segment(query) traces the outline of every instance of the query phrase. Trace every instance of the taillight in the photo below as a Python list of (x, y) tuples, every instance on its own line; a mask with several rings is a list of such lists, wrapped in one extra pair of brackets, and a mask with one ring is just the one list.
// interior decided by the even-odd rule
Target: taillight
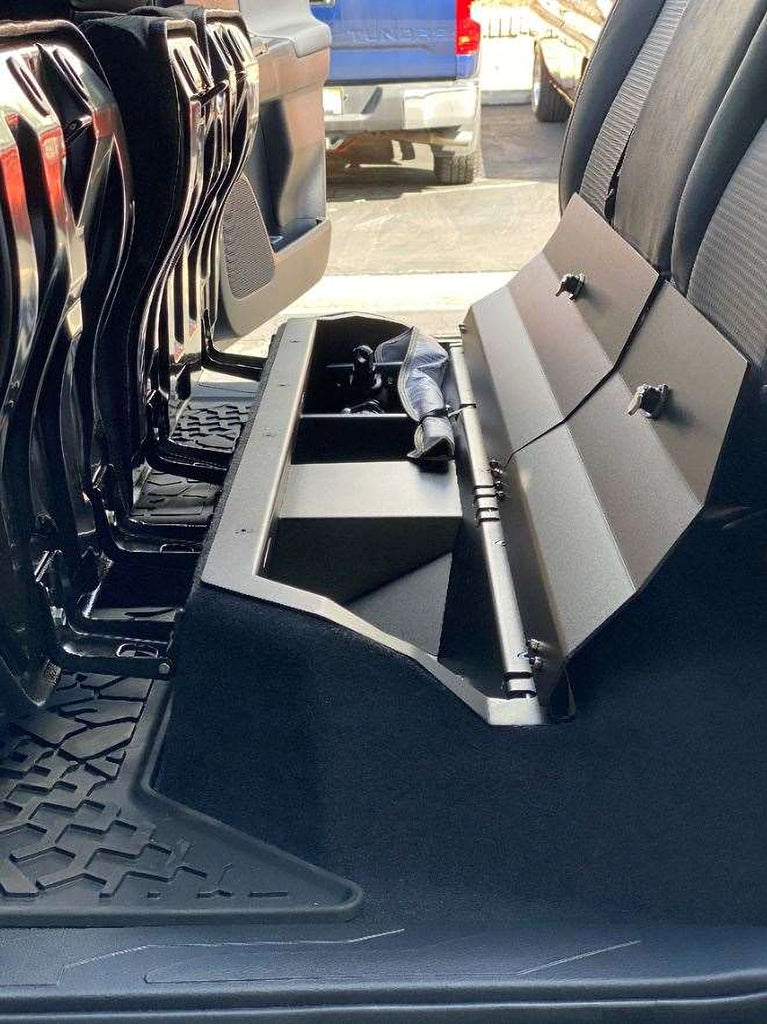
[(476, 53), (479, 49), (481, 34), (481, 28), (478, 22), (471, 17), (471, 11), (473, 0), (456, 0), (456, 38), (455, 49), (457, 55), (470, 55)]

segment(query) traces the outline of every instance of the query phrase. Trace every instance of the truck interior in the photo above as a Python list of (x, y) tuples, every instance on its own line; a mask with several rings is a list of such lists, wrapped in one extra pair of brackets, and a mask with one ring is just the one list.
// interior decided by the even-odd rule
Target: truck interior
[(767, 431), (763, 369), (767, 344), (767, 0), (618, 0), (590, 60), (566, 132), (560, 177), (561, 222), (543, 251), (498, 291), (476, 302), (451, 336), (432, 339), (410, 325), (360, 313), (286, 320), (263, 358), (229, 345), (279, 312), (323, 276), (329, 250), (322, 95), (331, 37), (303, 0), (247, 0), (181, 5), (163, 0), (8, 0), (0, 4), (0, 707), (0, 1020), (4, 1021), (526, 1021), (763, 1021), (767, 1010), (767, 686)]

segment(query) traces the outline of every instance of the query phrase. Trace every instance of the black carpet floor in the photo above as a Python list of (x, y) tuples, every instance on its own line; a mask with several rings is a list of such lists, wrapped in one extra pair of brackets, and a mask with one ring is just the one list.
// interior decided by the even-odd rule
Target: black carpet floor
[(580, 922), (767, 923), (767, 575), (758, 560), (731, 546), (716, 558), (700, 549), (680, 553), (634, 605), (576, 660), (572, 673), (579, 714), (571, 724), (528, 730), (491, 729), (431, 681), (358, 679), (355, 687), (307, 684), (300, 697), (304, 712), (296, 720), (278, 687), (254, 673), (260, 704), (248, 748), (229, 751), (235, 765), (227, 781), (208, 768), (178, 772), (158, 784), (172, 795), (361, 884), (367, 892), (366, 921), (384, 925), (439, 919), (523, 924), (559, 921)]

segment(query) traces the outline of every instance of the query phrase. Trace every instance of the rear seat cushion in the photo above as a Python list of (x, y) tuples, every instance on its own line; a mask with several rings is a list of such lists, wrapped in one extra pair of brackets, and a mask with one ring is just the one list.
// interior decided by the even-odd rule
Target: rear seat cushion
[(627, 148), (618, 186), (613, 226), (662, 273), (670, 273), (672, 239), (678, 208), (685, 185), (706, 133), (767, 10), (767, 0), (696, 0), (681, 20), (670, 49), (657, 74)]
[(614, 100), (633, 65), (664, 4), (664, 0), (618, 0), (603, 30), (581, 84), (576, 103), (568, 123), (563, 147), (560, 171), (560, 208), (565, 208), (575, 192), (579, 191), (585, 170), (601, 128)]

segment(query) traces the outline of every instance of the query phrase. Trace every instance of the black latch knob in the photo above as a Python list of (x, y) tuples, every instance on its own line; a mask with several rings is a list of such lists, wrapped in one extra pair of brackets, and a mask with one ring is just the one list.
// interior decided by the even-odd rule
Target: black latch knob
[(651, 419), (658, 418), (667, 403), (671, 393), (669, 386), (665, 384), (656, 385), (648, 384), (641, 384), (635, 391), (627, 411), (628, 416), (632, 416), (639, 412)]
[(561, 280), (558, 289), (555, 294), (558, 297), (565, 293), (571, 301), (575, 301), (581, 293), (585, 285), (586, 280), (585, 274), (581, 273), (570, 272), (565, 274)]

